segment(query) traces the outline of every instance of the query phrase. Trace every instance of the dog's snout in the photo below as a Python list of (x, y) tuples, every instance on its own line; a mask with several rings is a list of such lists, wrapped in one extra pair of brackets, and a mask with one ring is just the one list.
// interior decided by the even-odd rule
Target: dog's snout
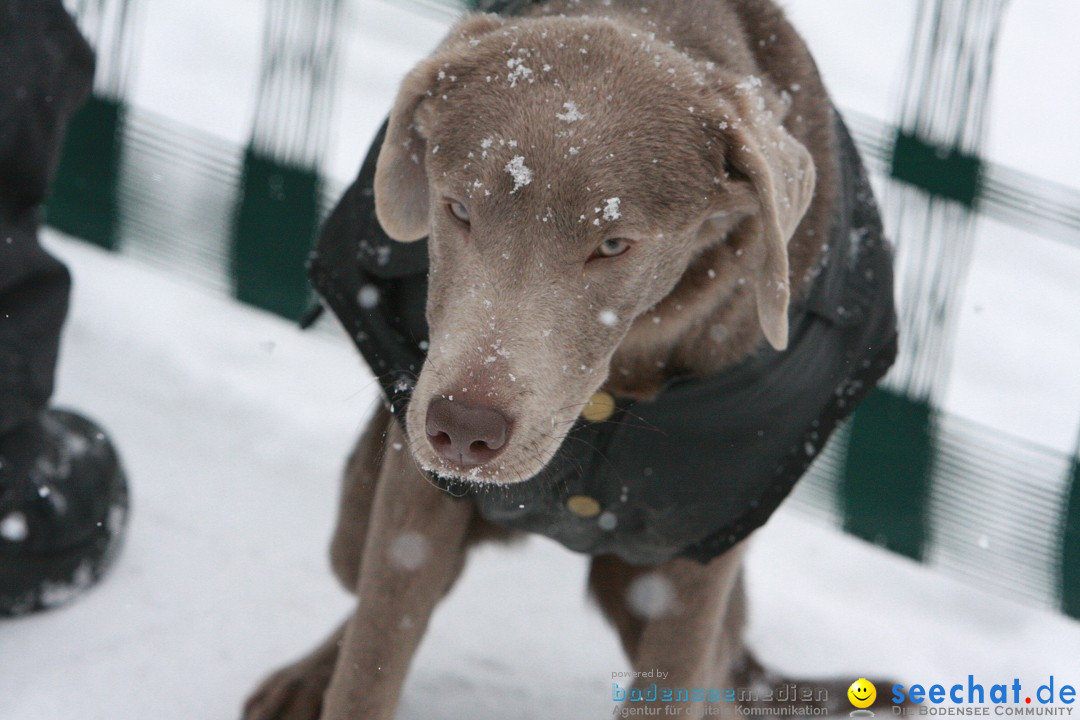
[(473, 467), (481, 465), (496, 457), (503, 450), (509, 435), (509, 423), (505, 415), (497, 410), (475, 406), (445, 398), (436, 398), (429, 403), (426, 418), (426, 432), (430, 444), (440, 456), (462, 467)]

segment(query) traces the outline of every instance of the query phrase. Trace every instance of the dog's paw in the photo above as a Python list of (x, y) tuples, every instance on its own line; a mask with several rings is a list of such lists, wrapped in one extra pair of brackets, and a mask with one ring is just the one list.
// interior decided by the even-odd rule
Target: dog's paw
[(324, 693), (329, 683), (331, 670), (302, 661), (285, 667), (268, 677), (248, 699), (244, 706), (242, 720), (318, 720), (322, 706)]

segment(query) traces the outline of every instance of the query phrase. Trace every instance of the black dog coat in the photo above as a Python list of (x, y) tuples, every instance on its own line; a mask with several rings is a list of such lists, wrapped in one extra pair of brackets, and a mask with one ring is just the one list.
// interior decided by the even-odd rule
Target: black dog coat
[[(634, 565), (657, 564), (680, 554), (705, 562), (729, 549), (766, 521), (814, 459), (840, 420), (848, 415), (891, 365), (896, 354), (896, 325), (892, 289), (892, 260), (864, 169), (844, 125), (836, 119), (842, 179), (827, 249), (806, 295), (791, 306), (789, 348), (779, 353), (768, 347), (709, 378), (673, 378), (653, 402), (616, 400), (615, 412), (599, 423), (579, 419), (549, 464), (531, 480), (507, 486), (483, 485), (434, 477), (433, 481), (454, 495), (471, 499), (485, 519), (498, 525), (548, 535), (573, 550), (594, 555), (611, 553)], [(399, 244), (386, 236), (375, 217), (373, 177), (385, 127), (374, 142), (359, 175), (328, 219), (309, 270), (316, 289), (347, 329), (379, 381), (392, 411), (402, 422), (414, 381), (424, 362), (427, 345), (425, 310), (428, 263), (426, 241)]]

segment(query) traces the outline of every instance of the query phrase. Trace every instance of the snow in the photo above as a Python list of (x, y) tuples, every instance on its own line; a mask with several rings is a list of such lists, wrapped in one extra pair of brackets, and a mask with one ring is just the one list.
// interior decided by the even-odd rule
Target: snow
[[(264, 674), (312, 647), (348, 611), (350, 600), (333, 581), (326, 559), (343, 460), (377, 398), (375, 385), (345, 338), (322, 332), (303, 333), (284, 321), (209, 295), (135, 263), (50, 234), (49, 245), (72, 267), (76, 293), (60, 366), (58, 401), (94, 414), (114, 435), (132, 480), (133, 504), (129, 539), (117, 567), (102, 585), (62, 610), (2, 623), (0, 654), (17, 660), (0, 673), (0, 716), (6, 720), (179, 720), (194, 717), (234, 717), (243, 697)], [(1039, 681), (1043, 675), (1076, 673), (1080, 625), (958, 584), (924, 568), (783, 510), (756, 537), (748, 563), (752, 613), (748, 639), (768, 664), (802, 676), (887, 674), (917, 681), (983, 673)], [(631, 670), (608, 626), (585, 598), (586, 560), (544, 539), (532, 538), (519, 545), (477, 549), (462, 579), (435, 615), (407, 683), (400, 718), (410, 720), (438, 716), (501, 720), (509, 704), (523, 720), (610, 714), (610, 672)], [(664, 603), (662, 582), (636, 590), (646, 611)]]
[(390, 557), (393, 564), (407, 571), (416, 571), (425, 564), (430, 556), (431, 548), (430, 542), (421, 534), (414, 532), (405, 532), (396, 537), (391, 543), (389, 550)]
[(510, 70), (507, 75), (507, 79), (511, 87), (516, 87), (519, 81), (526, 81), (530, 83), (535, 82), (534, 74), (532, 69), (524, 65), (524, 60), (520, 58), (513, 58), (507, 61), (507, 66)]
[(70, 602), (88, 589), (93, 582), (93, 570), (90, 562), (84, 562), (77, 568), (70, 581), (66, 583), (46, 583), (42, 589), (41, 602), (45, 607), (52, 608), (58, 607)]
[(640, 618), (647, 620), (658, 619), (677, 611), (678, 603), (677, 593), (673, 583), (661, 574), (656, 572), (650, 572), (639, 576), (629, 583), (626, 593), (627, 604), (631, 611)]
[(510, 194), (514, 193), (522, 187), (531, 183), (533, 179), (533, 175), (532, 170), (525, 165), (525, 158), (519, 155), (514, 157), (507, 164), (504, 169), (509, 173), (514, 182), (514, 187)]
[(569, 101), (563, 104), (564, 112), (558, 113), (556, 115), (557, 119), (569, 123), (575, 122), (584, 118), (586, 116), (580, 112), (576, 104), (572, 101)]
[(616, 312), (609, 309), (605, 309), (600, 312), (598, 318), (600, 323), (608, 327), (614, 327), (618, 322), (618, 316)]
[(613, 197), (605, 200), (605, 205), (603, 209), (603, 218), (607, 221), (613, 221), (621, 218), (620, 208), (621, 200), (617, 197)]
[(378, 288), (372, 285), (363, 285), (357, 293), (357, 302), (360, 307), (366, 309), (371, 309), (377, 306), (379, 302), (379, 292)]
[(597, 524), (602, 530), (610, 532), (616, 528), (618, 524), (617, 516), (609, 511), (605, 511), (600, 514), (597, 519)]
[(738, 82), (735, 86), (738, 90), (749, 93), (758, 88), (762, 87), (763, 81), (755, 76), (751, 75)]
[(14, 511), (9, 513), (0, 520), (0, 537), (10, 542), (20, 542), (26, 539), (28, 532), (28, 526), (26, 518), (24, 514), (18, 511)]
[[(344, 459), (377, 399), (377, 387), (346, 338), (322, 330), (303, 334), (287, 323), (214, 296), (140, 265), (51, 234), (48, 244), (72, 266), (76, 292), (59, 367), (58, 402), (87, 411), (111, 430), (132, 479), (132, 518), (127, 545), (107, 581), (65, 609), (1, 623), (0, 719), (7, 720), (170, 720), (235, 717), (245, 695), (262, 676), (314, 646), (349, 611), (351, 600), (332, 579), (326, 558)], [(782, 509), (756, 536), (748, 557), (749, 643), (770, 667), (802, 676), (888, 676), (928, 684), (975, 676), (1040, 684), (1050, 675), (1080, 681), (1080, 623), (994, 596)], [(483, 547), (474, 552), (465, 574), (434, 616), (405, 688), (399, 718), (465, 717), (483, 720), (558, 718), (609, 715), (611, 672), (631, 670), (606, 622), (585, 599), (587, 561), (543, 539), (532, 538), (512, 547)], [(1072, 449), (1080, 421), (1080, 349), (1075, 320), (1080, 258), (1073, 248), (984, 219), (966, 290), (946, 409), (1058, 449)], [(134, 102), (242, 145), (248, 140), (257, 71), (262, 1), (140, 3), (139, 58), (131, 90)], [(1001, 41), (987, 154), (992, 159), (1074, 186), (1080, 185), (1080, 141), (1072, 127), (1080, 102), (1080, 63), (1063, 61), (1080, 8), (1067, 0), (1032, 0), (1011, 6)], [(416, 14), (408, 3), (357, 0), (344, 18), (344, 52), (326, 169), (339, 182), (353, 176), (406, 71), (442, 38), (447, 18)], [(814, 0), (788, 0), (784, 5), (808, 40), (838, 105), (890, 119), (916, 4), (831, 0), (828, 13)], [(415, 562), (417, 542), (397, 550)]]

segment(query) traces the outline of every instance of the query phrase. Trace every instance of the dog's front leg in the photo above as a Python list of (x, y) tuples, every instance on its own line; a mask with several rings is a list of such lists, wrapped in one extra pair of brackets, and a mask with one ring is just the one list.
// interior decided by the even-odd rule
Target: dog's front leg
[[(729, 687), (733, 664), (741, 658), (744, 617), (740, 571), (745, 542), (705, 565), (692, 560), (677, 558), (654, 568), (633, 567), (611, 556), (595, 558), (590, 575), (590, 585), (602, 609), (618, 630), (625, 650), (639, 676), (633, 687), (643, 695), (643, 702), (634, 702), (633, 706), (672, 707), (682, 716), (699, 717), (706, 707), (715, 708), (725, 717), (735, 717), (735, 702), (709, 699), (708, 691), (715, 688), (720, 694)], [(617, 699), (620, 689), (629, 700), (630, 688), (613, 689)], [(664, 689), (672, 690), (671, 700), (664, 700)], [(693, 689), (702, 689), (701, 697), (692, 694)], [(686, 690), (686, 699), (680, 699), (682, 689)]]
[[(336, 666), (324, 699), (323, 720), (392, 720), (407, 669), (433, 609), (463, 567), (467, 531), (473, 511), (470, 502), (456, 500), (431, 485), (406, 452), (386, 453), (378, 480), (356, 588), (358, 607), (346, 626)], [(398, 422), (390, 422), (387, 443), (408, 444)]]

